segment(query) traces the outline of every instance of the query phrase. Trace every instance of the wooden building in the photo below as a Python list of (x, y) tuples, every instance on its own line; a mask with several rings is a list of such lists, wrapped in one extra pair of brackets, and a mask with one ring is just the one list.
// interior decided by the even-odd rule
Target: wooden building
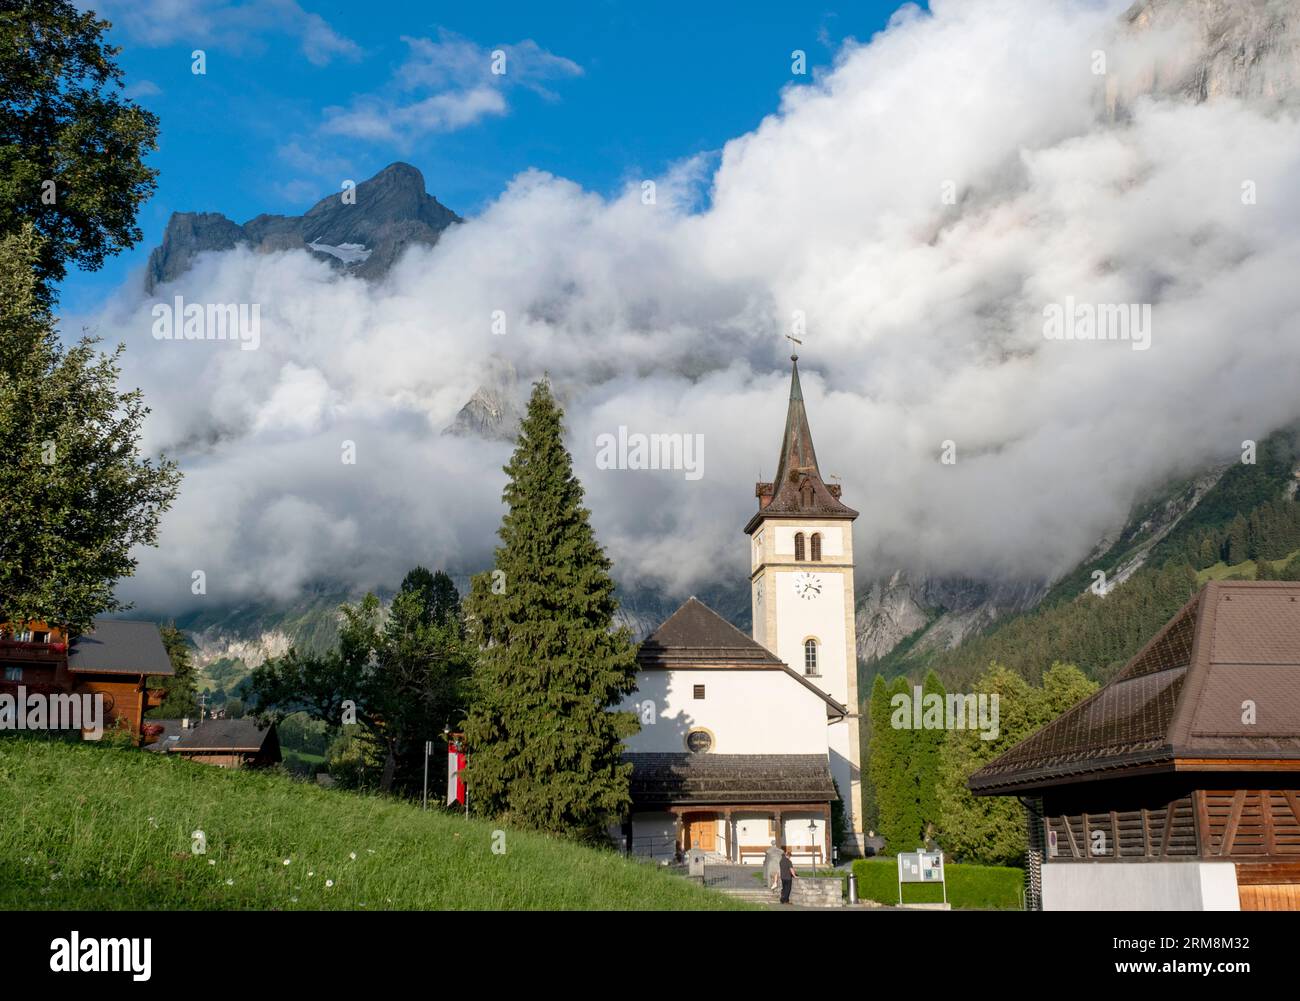
[(16, 696), (20, 688), (31, 694), (87, 694), (103, 696), (103, 727), (110, 728), (120, 719), (139, 740), (145, 712), (161, 704), (166, 691), (147, 687), (148, 678), (167, 678), (175, 674), (156, 625), (150, 622), (104, 619), (95, 619), (89, 631), (70, 642), (62, 629), (39, 622), (18, 626), (5, 625), (0, 632), (0, 691)]
[(274, 723), (262, 728), (253, 719), (202, 719), (187, 727), (182, 720), (165, 720), (153, 721), (162, 728), (147, 749), (160, 753), (178, 755), (194, 761), (226, 768), (264, 767), (281, 761), (281, 751)]
[(975, 795), (1016, 795), (1029, 813), (1031, 899), (1040, 894), (1042, 909), (1300, 909), (1300, 582), (1225, 582), (1209, 582), (1106, 686), (975, 773), (967, 783)]

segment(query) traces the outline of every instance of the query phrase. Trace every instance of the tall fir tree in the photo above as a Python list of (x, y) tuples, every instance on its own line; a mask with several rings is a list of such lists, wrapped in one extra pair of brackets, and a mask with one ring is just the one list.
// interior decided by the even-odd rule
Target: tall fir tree
[[(922, 687), (924, 728), (905, 731), (909, 748), (907, 757), (911, 793), (914, 798), (916, 814), (920, 823), (917, 838), (929, 837), (938, 830), (940, 819), (937, 796), (940, 754), (948, 732), (945, 727), (945, 690), (937, 674), (932, 670), (926, 674)], [(938, 706), (938, 719), (934, 718), (934, 705)], [(937, 696), (937, 704), (931, 697)]]
[(872, 685), (867, 707), (869, 723), (866, 751), (864, 756), (868, 781), (871, 791), (869, 798), (864, 791), (864, 803), (869, 800), (871, 804), (871, 812), (868, 817), (868, 826), (878, 831), (882, 828), (882, 816), (888, 812), (884, 804), (888, 801), (890, 794), (889, 786), (892, 773), (892, 764), (889, 745), (889, 720), (887, 683), (882, 675), (876, 674)]
[(867, 817), (867, 826), (877, 831), (881, 829), (882, 805), (887, 801), (889, 793), (890, 764), (887, 731), (889, 727), (887, 684), (883, 676), (877, 673), (873, 681), (867, 704), (868, 722), (865, 753), (863, 757), (870, 795), (864, 790), (864, 809), (867, 802), (871, 804), (870, 812)]
[(507, 473), (503, 498), (508, 508), (500, 528), (494, 571), (474, 577), (466, 609), (471, 636), (480, 649), (474, 676), (476, 695), (465, 730), (469, 754), (467, 777), (472, 802), (483, 811), (535, 829), (593, 839), (630, 807), (630, 765), (621, 760), (621, 741), (638, 730), (635, 714), (610, 710), (635, 688), (635, 647), (626, 628), (613, 628), (617, 605), (609, 561), (597, 541), (563, 439), (562, 412), (545, 380), (535, 385)]

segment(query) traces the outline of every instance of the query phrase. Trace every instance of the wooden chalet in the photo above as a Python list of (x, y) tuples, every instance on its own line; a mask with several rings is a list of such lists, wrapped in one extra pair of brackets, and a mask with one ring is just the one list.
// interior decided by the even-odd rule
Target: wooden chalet
[(967, 785), (975, 795), (1016, 795), (1027, 808), (1030, 826), (1030, 895), (1045, 909), (1300, 909), (1300, 582), (1209, 582), (1106, 686), (972, 775)]
[(264, 767), (280, 762), (282, 757), (275, 725), (259, 726), (253, 719), (202, 719), (186, 727), (184, 720), (160, 720), (151, 722), (159, 729), (151, 734), (154, 739), (147, 749), (158, 753), (178, 755), (194, 761), (226, 768)]
[(174, 671), (155, 623), (97, 618), (88, 632), (70, 641), (63, 629), (40, 622), (0, 628), (0, 691), (16, 696), (20, 688), (31, 694), (90, 694), (103, 696), (104, 728), (110, 728), (121, 719), (139, 741), (146, 711), (161, 705), (166, 691), (147, 687), (148, 678), (173, 677)]

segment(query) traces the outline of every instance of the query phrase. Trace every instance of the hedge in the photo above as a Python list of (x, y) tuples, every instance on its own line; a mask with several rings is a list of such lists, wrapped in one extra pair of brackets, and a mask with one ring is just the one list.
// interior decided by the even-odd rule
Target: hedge
[[(952, 908), (996, 909), (1021, 910), (1024, 873), (1020, 868), (954, 863), (946, 863), (947, 897)], [(859, 898), (894, 905), (898, 904), (897, 860), (893, 857), (854, 860), (853, 864)], [(937, 884), (903, 884), (903, 900), (904, 904), (938, 902), (943, 901), (943, 887)]]

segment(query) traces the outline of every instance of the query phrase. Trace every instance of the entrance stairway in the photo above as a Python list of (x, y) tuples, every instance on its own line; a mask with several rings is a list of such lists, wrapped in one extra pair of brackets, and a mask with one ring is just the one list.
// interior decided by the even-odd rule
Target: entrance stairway
[(765, 904), (779, 904), (779, 892), (765, 888), (761, 880), (762, 866), (741, 865), (724, 860), (716, 861), (707, 858), (704, 871), (703, 884), (709, 888), (752, 903)]

